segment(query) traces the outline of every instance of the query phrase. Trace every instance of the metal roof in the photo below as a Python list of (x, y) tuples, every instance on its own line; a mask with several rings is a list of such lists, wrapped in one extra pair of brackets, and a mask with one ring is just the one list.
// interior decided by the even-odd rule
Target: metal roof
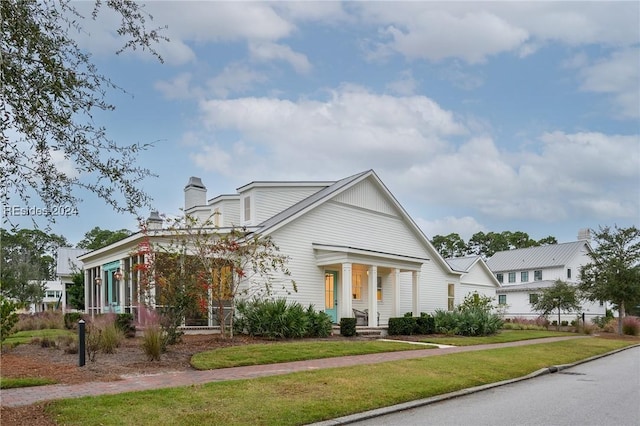
[(453, 270), (463, 272), (469, 272), (470, 268), (480, 259), (480, 256), (475, 256), (461, 257), (453, 258), (449, 258), (445, 259), (446, 261)]
[(591, 248), (586, 240), (583, 240), (574, 242), (534, 247), (497, 252), (490, 258), (486, 262), (493, 273), (507, 271), (527, 270), (539, 268), (546, 268), (563, 266), (567, 264), (582, 250), (586, 252), (591, 252)]
[(88, 252), (90, 250), (67, 247), (59, 247), (57, 253), (57, 263), (56, 272), (58, 276), (66, 275), (70, 275), (82, 269), (82, 262), (77, 259), (80, 256)]
[(519, 284), (511, 285), (504, 285), (500, 288), (495, 291), (499, 294), (502, 293), (518, 292), (531, 291), (538, 291), (543, 289), (552, 287), (555, 283), (555, 281), (549, 280), (544, 280), (540, 281), (536, 281)]

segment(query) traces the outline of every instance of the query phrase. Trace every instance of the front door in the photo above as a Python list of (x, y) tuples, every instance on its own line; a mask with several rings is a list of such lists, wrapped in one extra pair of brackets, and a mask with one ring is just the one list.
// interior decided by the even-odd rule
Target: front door
[(337, 323), (337, 272), (333, 271), (325, 271), (325, 312), (331, 319), (333, 323)]

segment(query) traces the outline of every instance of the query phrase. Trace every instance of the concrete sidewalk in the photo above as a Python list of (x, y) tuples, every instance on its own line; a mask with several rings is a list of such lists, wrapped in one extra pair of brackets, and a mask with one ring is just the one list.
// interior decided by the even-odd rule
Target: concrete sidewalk
[(212, 382), (247, 379), (321, 369), (345, 367), (357, 365), (372, 364), (464, 352), (478, 351), (506, 347), (530, 345), (585, 337), (587, 336), (571, 336), (567, 337), (556, 337), (497, 344), (492, 344), (406, 351), (330, 358), (274, 364), (228, 368), (203, 371), (193, 370), (147, 375), (122, 376), (122, 380), (110, 382), (92, 382), (70, 385), (52, 385), (0, 390), (0, 405), (6, 407), (23, 406), (49, 400), (103, 395), (146, 390), (202, 384)]

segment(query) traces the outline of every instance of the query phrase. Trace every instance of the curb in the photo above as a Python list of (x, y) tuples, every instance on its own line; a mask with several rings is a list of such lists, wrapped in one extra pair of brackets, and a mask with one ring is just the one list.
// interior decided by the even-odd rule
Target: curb
[(311, 424), (308, 426), (325, 426), (344, 425), (402, 411), (429, 405), (440, 402), (498, 387), (554, 373), (611, 355), (633, 348), (640, 347), (640, 344), (635, 344), (606, 353), (594, 356), (568, 364), (546, 367), (538, 370), (527, 375), (516, 378), (474, 387), (428, 398), (408, 402), (341, 417)]

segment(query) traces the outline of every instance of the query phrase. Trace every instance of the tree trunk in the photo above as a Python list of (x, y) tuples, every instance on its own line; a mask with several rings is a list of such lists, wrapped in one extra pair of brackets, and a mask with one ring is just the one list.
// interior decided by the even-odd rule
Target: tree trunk
[(624, 302), (620, 302), (619, 305), (619, 313), (618, 330), (618, 334), (621, 335), (623, 334), (623, 321), (625, 314), (625, 309)]

